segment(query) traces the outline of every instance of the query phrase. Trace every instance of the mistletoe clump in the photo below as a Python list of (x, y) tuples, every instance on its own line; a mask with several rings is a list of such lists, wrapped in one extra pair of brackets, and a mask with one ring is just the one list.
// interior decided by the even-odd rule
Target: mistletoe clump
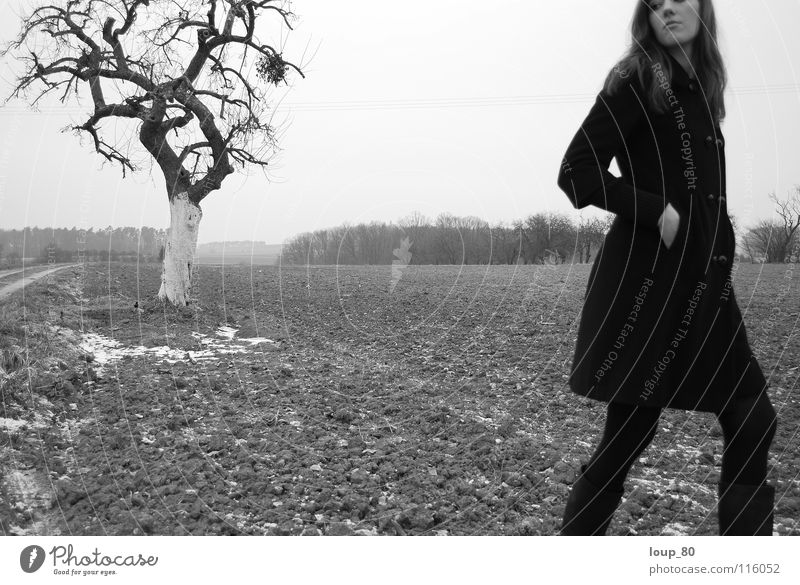
[(280, 82), (285, 81), (288, 72), (289, 66), (283, 59), (281, 53), (274, 53), (262, 56), (257, 63), (257, 72), (261, 79), (265, 79), (267, 82), (277, 86)]

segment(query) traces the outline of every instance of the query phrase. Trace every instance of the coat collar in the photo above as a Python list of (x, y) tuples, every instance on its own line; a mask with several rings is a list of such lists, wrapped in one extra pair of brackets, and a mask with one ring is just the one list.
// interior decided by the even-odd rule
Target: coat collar
[(683, 67), (671, 53), (667, 53), (672, 65), (672, 75), (671, 84), (675, 87), (679, 87), (684, 89), (689, 87), (690, 83), (697, 84), (697, 79), (691, 78)]

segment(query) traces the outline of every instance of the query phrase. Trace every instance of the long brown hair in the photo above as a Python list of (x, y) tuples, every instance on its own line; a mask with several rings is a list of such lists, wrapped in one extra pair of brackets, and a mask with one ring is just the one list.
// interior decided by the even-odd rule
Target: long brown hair
[[(662, 113), (668, 110), (669, 106), (666, 94), (659, 86), (658, 80), (652, 73), (653, 66), (658, 62), (671, 80), (673, 72), (672, 62), (666, 49), (657, 39), (649, 23), (650, 6), (647, 0), (638, 0), (631, 24), (632, 42), (625, 55), (609, 73), (604, 83), (604, 89), (613, 94), (623, 81), (632, 74), (636, 74), (647, 95), (647, 101), (656, 112)], [(695, 75), (702, 86), (709, 110), (718, 124), (725, 117), (724, 90), (727, 83), (727, 73), (717, 45), (717, 23), (712, 0), (700, 0), (700, 29), (694, 41), (692, 60), (692, 65)]]

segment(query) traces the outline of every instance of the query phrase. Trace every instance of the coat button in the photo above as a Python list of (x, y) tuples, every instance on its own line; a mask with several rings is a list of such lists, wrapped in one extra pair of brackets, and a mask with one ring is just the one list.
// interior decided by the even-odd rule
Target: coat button
[(707, 195), (707, 199), (710, 201), (714, 201), (715, 199), (715, 198), (714, 194), (710, 193)]
[(716, 139), (716, 145), (719, 149), (720, 148), (724, 146), (724, 142), (721, 138), (717, 138), (719, 139)]
[(697, 86), (692, 80), (688, 85), (688, 89), (693, 93), (697, 91)]
[(719, 199), (720, 202), (724, 204), (726, 201), (726, 200), (725, 196), (720, 196)]
[(727, 262), (727, 258), (725, 255), (721, 255), (717, 257), (716, 256), (716, 261), (721, 265), (726, 263)]
[(711, 136), (707, 136), (705, 139), (705, 143), (707, 147), (711, 146), (714, 141), (714, 138)]

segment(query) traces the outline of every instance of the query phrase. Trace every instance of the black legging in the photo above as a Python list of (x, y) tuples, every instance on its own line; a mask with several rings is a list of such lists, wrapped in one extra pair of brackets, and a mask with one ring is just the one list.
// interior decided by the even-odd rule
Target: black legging
[[(777, 429), (776, 413), (766, 393), (762, 392), (755, 396), (732, 402), (724, 411), (716, 414), (723, 431), (725, 448), (723, 452), (721, 478), (723, 482), (753, 485), (760, 485), (766, 480), (768, 451)], [(623, 489), (625, 480), (631, 466), (654, 438), (662, 409), (614, 403), (609, 403), (604, 433), (598, 446), (587, 465), (586, 476), (592, 483), (604, 489), (618, 490)]]

